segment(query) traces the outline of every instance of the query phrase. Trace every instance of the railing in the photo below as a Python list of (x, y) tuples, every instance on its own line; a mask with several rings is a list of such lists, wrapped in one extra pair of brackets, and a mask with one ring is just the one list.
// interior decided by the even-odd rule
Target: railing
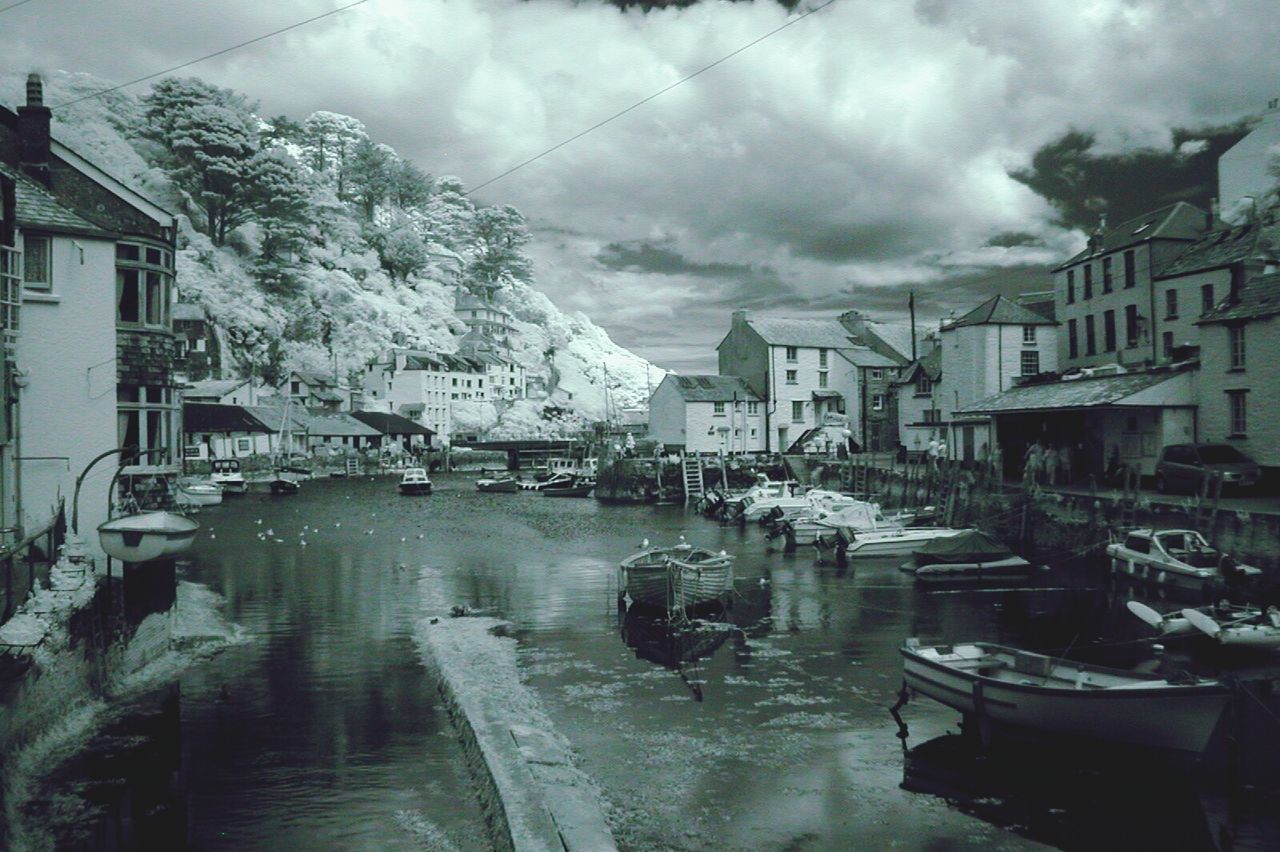
[(57, 558), (58, 551), (65, 539), (67, 527), (65, 509), (65, 501), (61, 501), (53, 518), (47, 526), (0, 551), (0, 624), (9, 620), (26, 599), (39, 580), (47, 580), (49, 570)]

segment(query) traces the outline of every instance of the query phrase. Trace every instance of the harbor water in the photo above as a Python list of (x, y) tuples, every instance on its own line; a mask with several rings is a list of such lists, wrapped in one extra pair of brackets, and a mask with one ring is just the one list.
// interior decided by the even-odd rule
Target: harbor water
[[(893, 558), (817, 565), (809, 548), (790, 554), (769, 548), (760, 527), (723, 527), (681, 507), (603, 505), (592, 499), (547, 499), (535, 492), (484, 495), (464, 474), (441, 475), (431, 496), (401, 497), (390, 477), (311, 481), (293, 497), (249, 496), (203, 512), (200, 538), (179, 577), (215, 591), (246, 638), (122, 709), (48, 776), (30, 799), (64, 848), (201, 848), (483, 849), (490, 846), (459, 746), (413, 637), (416, 623), (460, 608), (510, 620), (526, 680), (594, 780), (620, 846), (633, 849), (1022, 849), (1047, 845), (1068, 848), (1212, 848), (1215, 813), (1196, 790), (1139, 765), (1074, 765), (1058, 771), (975, 757), (959, 744), (956, 713), (922, 698), (905, 706), (906, 740), (889, 713), (901, 687), (900, 645), (910, 635), (928, 642), (980, 639), (1131, 663), (1150, 651), (1142, 628), (1104, 588), (1099, 564), (1065, 558), (1031, 588), (919, 591)], [(727, 607), (678, 626), (618, 605), (617, 563), (644, 540), (667, 545), (682, 536), (690, 543), (736, 554), (736, 591)]]

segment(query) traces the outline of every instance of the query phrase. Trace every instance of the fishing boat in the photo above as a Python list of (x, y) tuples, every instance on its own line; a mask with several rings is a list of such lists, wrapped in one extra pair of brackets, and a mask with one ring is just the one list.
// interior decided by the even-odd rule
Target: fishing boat
[(239, 460), (232, 458), (226, 459), (215, 459), (211, 461), (210, 482), (221, 487), (224, 496), (242, 495), (247, 492), (247, 483), (244, 478)]
[(432, 483), (425, 469), (420, 467), (405, 468), (398, 486), (399, 493), (403, 495), (419, 495), (430, 494), (432, 490)]
[(682, 539), (678, 544), (668, 547), (649, 547), (647, 538), (641, 545), (642, 550), (623, 560), (619, 567), (619, 595), (629, 596), (633, 602), (673, 611), (711, 601), (732, 590), (733, 574), (733, 557), (722, 551), (717, 552), (688, 544)]
[(505, 493), (516, 493), (519, 489), (519, 482), (515, 477), (507, 476), (506, 477), (488, 478), (483, 478), (476, 481), (477, 490), (482, 492)]
[(544, 497), (575, 497), (579, 498), (588, 497), (596, 486), (596, 482), (593, 478), (571, 477), (567, 482), (551, 484), (540, 490)]
[(181, 477), (177, 483), (177, 494), (179, 501), (188, 505), (201, 507), (217, 505), (221, 504), (223, 497), (223, 487), (211, 481), (195, 477)]
[(912, 559), (899, 567), (914, 574), (917, 580), (923, 583), (943, 583), (1001, 581), (1025, 579), (1040, 570), (1025, 559), (1016, 555), (1000, 541), (979, 529), (970, 529), (953, 536), (935, 538), (912, 552)]
[(1124, 540), (1107, 545), (1106, 551), (1114, 574), (1150, 583), (1162, 588), (1196, 594), (1207, 600), (1215, 599), (1229, 586), (1246, 584), (1261, 575), (1261, 569), (1238, 563), (1227, 554), (1211, 546), (1198, 531), (1189, 529), (1173, 529), (1157, 531), (1150, 529), (1135, 529), (1126, 534)]
[(734, 578), (733, 566), (734, 558), (723, 551), (711, 555), (677, 552), (668, 556), (671, 591), (671, 604), (669, 608), (681, 610), (718, 600), (732, 591)]
[(99, 542), (108, 556), (126, 562), (144, 562), (178, 555), (189, 549), (200, 526), (198, 522), (185, 516), (165, 511), (132, 513), (104, 522), (98, 526)]
[(269, 482), (269, 487), (272, 494), (283, 496), (295, 495), (300, 492), (300, 484), (297, 480), (287, 477), (281, 471), (276, 471), (273, 478)]
[(979, 730), (991, 735), (998, 728), (1053, 737), (1075, 738), (1198, 755), (1204, 752), (1233, 692), (1221, 682), (1190, 677), (1177, 679), (1107, 668), (981, 642), (927, 647), (910, 638), (901, 648), (906, 686), (977, 721)]

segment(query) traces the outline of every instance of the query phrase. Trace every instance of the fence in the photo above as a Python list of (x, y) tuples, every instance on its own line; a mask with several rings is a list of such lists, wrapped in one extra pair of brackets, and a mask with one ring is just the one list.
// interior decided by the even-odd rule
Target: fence
[(26, 599), (38, 581), (47, 581), (49, 571), (66, 536), (65, 500), (59, 504), (54, 517), (47, 526), (0, 552), (0, 624), (7, 622)]

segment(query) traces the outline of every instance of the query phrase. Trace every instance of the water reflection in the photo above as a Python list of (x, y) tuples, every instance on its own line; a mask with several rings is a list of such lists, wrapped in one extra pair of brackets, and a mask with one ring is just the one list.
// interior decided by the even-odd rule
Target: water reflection
[(621, 636), (624, 643), (635, 651), (636, 656), (675, 671), (688, 688), (696, 701), (703, 701), (706, 678), (700, 662), (712, 655), (731, 638), (735, 647), (746, 649), (746, 635), (728, 619), (728, 612), (722, 607), (705, 608), (688, 616), (671, 619), (638, 605), (632, 605), (626, 612), (621, 625)]

